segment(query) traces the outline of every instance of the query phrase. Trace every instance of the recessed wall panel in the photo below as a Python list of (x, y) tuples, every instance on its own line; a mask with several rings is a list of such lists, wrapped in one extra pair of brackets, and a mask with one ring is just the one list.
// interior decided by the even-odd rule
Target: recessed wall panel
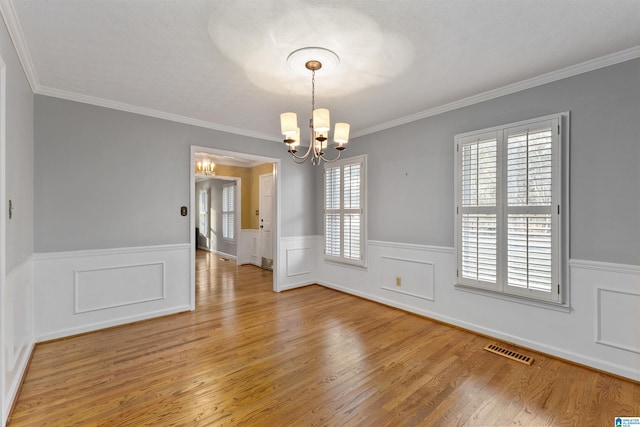
[(388, 257), (381, 257), (381, 278), (382, 282), (381, 287), (386, 290), (401, 293), (428, 300), (434, 301), (434, 263), (426, 261), (422, 261)]
[(165, 270), (163, 262), (155, 263), (123, 266), (75, 271), (75, 310), (76, 314), (163, 299), (165, 298)]
[(600, 288), (599, 287), (597, 301), (598, 306), (597, 331), (597, 342), (603, 344), (637, 353), (640, 353), (640, 324), (638, 324), (638, 314), (640, 311), (640, 294)]
[(287, 249), (286, 254), (286, 260), (287, 276), (292, 276), (304, 274), (309, 274), (311, 271), (311, 248), (295, 248), (293, 249)]

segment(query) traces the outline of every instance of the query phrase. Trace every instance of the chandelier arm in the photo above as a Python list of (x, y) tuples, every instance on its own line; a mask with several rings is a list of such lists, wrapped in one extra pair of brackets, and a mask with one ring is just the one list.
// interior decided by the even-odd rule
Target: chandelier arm
[(319, 157), (324, 161), (327, 163), (331, 163), (336, 161), (340, 159), (342, 151), (338, 150), (338, 155), (336, 158), (332, 159), (326, 159), (324, 156), (324, 154), (321, 154)]
[(311, 118), (310, 125), (310, 143), (308, 148), (305, 154), (301, 155), (297, 155), (293, 152), (289, 151), (293, 158), (297, 159), (302, 161), (296, 163), (303, 163), (311, 154), (313, 149), (313, 157), (317, 157), (313, 136), (312, 120)]
[(290, 151), (289, 152), (292, 156), (295, 159), (299, 159), (303, 161), (303, 162), (310, 156), (311, 148), (310, 146), (309, 148), (305, 154), (301, 156), (295, 154), (294, 152)]

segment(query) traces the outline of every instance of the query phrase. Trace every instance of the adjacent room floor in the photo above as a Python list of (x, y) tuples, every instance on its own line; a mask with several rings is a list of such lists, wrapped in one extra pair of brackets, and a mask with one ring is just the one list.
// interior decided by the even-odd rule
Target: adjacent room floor
[(615, 416), (640, 416), (640, 385), (526, 350), (520, 350), (536, 359), (531, 367), (484, 351), (483, 347), (493, 340), (385, 306), (315, 285), (278, 294), (272, 291), (272, 273), (254, 266), (236, 266), (235, 262), (209, 253), (197, 251), (197, 310), (109, 329), (37, 345), (9, 426), (144, 426), (251, 425), (262, 426), (338, 426), (349, 425), (376, 426), (524, 425), (529, 426), (613, 426)]

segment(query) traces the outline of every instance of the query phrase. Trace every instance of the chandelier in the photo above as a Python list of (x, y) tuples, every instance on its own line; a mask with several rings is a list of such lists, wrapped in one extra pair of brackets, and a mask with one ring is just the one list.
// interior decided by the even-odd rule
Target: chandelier
[(331, 162), (338, 160), (348, 141), (350, 127), (349, 123), (336, 123), (333, 135), (338, 157), (327, 159), (324, 155), (328, 145), (330, 126), (330, 111), (325, 108), (315, 108), (315, 72), (323, 67), (323, 62), (331, 68), (337, 66), (339, 59), (335, 53), (327, 49), (315, 47), (307, 47), (292, 52), (286, 60), (294, 70), (301, 69), (301, 65), (311, 72), (311, 99), (310, 138), (307, 152), (301, 155), (296, 154), (301, 141), (300, 136), (300, 129), (297, 124), (297, 114), (293, 112), (288, 112), (280, 114), (281, 131), (285, 138), (284, 142), (288, 147), (288, 151), (296, 163), (304, 163), (309, 157), (312, 165), (319, 165), (322, 161)]
[(214, 171), (215, 165), (213, 161), (206, 157), (202, 157), (204, 158), (197, 159), (195, 165), (195, 171), (196, 175), (201, 176), (214, 176)]

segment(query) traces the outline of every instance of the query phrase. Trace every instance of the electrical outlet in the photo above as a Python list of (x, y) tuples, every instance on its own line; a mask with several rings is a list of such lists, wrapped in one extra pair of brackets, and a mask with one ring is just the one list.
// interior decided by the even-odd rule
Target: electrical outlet
[(396, 279), (396, 287), (401, 287), (402, 285), (402, 281), (401, 277), (397, 276)]

